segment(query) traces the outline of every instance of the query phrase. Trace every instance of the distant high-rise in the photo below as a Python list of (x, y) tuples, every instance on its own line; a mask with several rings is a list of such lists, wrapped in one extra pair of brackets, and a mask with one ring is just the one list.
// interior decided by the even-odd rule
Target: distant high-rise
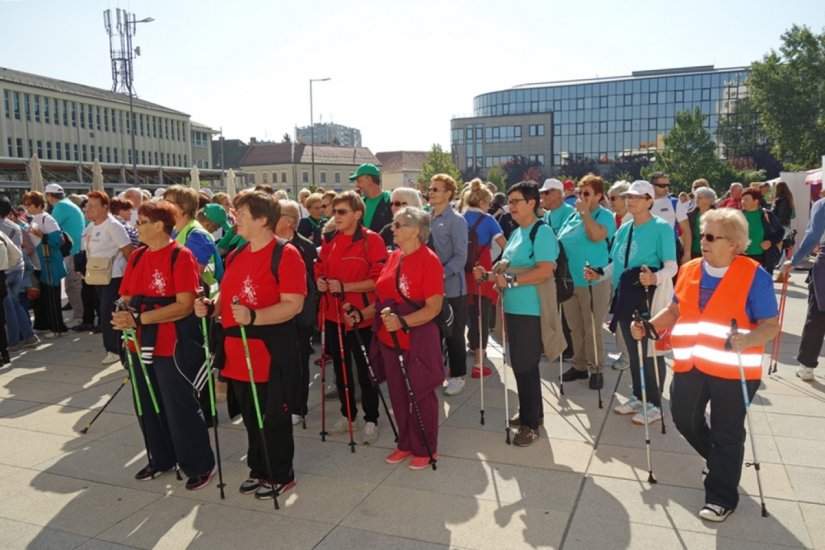
[[(362, 143), (361, 138), (361, 133), (359, 129), (333, 123), (316, 123), (314, 126), (314, 143), (317, 145), (325, 144), (349, 147), (361, 147)], [(301, 127), (296, 129), (296, 142), (310, 144), (312, 140), (311, 137), (311, 126)]]

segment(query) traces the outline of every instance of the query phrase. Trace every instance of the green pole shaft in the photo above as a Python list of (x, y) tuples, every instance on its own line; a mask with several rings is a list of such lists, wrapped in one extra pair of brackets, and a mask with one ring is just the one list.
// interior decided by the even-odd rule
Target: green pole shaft
[(127, 338), (126, 345), (127, 343), (126, 350), (127, 361), (130, 375), (131, 384), (136, 404), (136, 406), (139, 417), (143, 417), (143, 412), (140, 398), (139, 397), (136, 380), (133, 361), (131, 354), (131, 350), (128, 349), (128, 340)]
[(160, 414), (160, 411), (156, 396), (150, 379), (148, 373), (148, 371), (143, 360), (140, 347), (134, 329), (125, 329), (128, 336), (133, 342), (144, 379), (147, 385), (148, 391), (153, 404), (153, 408), (156, 414)]
[(208, 341), (208, 333), (206, 321), (205, 317), (201, 319), (201, 326), (203, 334), (204, 342), (203, 346), (207, 365), (207, 370), (208, 384), (210, 399), (211, 413), (212, 417), (216, 417), (216, 401), (212, 370), (212, 363)]
[(239, 325), (245, 357), (253, 398), (259, 429), (263, 431), (263, 421), (257, 394), (252, 365), (249, 350), (245, 327), (244, 325)]

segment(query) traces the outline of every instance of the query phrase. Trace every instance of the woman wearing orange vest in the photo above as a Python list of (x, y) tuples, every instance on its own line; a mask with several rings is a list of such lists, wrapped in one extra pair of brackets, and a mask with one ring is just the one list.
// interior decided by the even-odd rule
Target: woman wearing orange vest
[[(674, 423), (683, 436), (707, 460), (704, 470), (705, 504), (698, 514), (703, 520), (723, 522), (738, 505), (738, 488), (744, 455), (746, 407), (744, 401), (737, 352), (741, 357), (751, 403), (760, 383), (764, 345), (778, 332), (777, 307), (771, 276), (755, 261), (741, 255), (748, 246), (748, 226), (741, 212), (732, 208), (708, 211), (701, 219), (701, 244), (702, 256), (683, 265), (680, 270), (672, 303), (649, 322), (659, 332), (671, 327), (674, 377), (671, 386), (671, 410)], [(631, 331), (637, 341), (650, 331), (640, 323), (633, 323)], [(731, 322), (735, 319), (740, 333), (731, 337)], [(705, 419), (705, 408), (710, 401), (710, 427)], [(725, 349), (728, 340), (733, 350)]]

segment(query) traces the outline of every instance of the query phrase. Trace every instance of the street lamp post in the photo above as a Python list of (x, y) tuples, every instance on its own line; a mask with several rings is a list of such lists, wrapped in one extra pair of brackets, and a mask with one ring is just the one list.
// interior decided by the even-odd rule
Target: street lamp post
[[(325, 78), (317, 79), (309, 79), (310, 97), (310, 116), (311, 120), (310, 127), (311, 149), (311, 184), (314, 189), (315, 186), (315, 168), (314, 145), (314, 124), (313, 101), (313, 82), (322, 82), (331, 80), (330, 76)], [(296, 179), (295, 188), (295, 197), (297, 200), (298, 190), (297, 181)]]

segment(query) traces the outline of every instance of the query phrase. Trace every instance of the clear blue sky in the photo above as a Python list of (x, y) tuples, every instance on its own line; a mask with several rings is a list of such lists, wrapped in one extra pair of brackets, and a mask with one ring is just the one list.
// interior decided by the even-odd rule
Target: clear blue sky
[(0, 66), (105, 88), (111, 87), (108, 39), (103, 26), (103, 9), (120, 7), (156, 21), (138, 26), (135, 42), (143, 51), (135, 64), (135, 88), (141, 98), (189, 113), (194, 120), (223, 130), (227, 138), (280, 139), (283, 134), (309, 122), (309, 78), (332, 77), (331, 81), (314, 85), (315, 119), (358, 127), (371, 151), (428, 149), (434, 142), (449, 147), (449, 123), (452, 116), (471, 114), (474, 95), (529, 82), (624, 75), (636, 70), (696, 65), (745, 66), (779, 45), (781, 34), (793, 24), (806, 24), (819, 33), (825, 28), (825, 4), (820, 0), (655, 2), (651, 1), (457, 0), (379, 1), (123, 0), (0, 0)]

